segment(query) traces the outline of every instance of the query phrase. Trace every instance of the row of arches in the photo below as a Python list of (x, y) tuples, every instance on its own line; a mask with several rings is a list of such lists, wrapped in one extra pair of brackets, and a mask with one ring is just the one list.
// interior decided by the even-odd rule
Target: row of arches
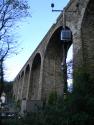
[[(37, 50), (35, 55), (32, 61), (29, 62), (26, 67), (24, 71), (22, 71), (22, 74), (16, 78), (17, 88), (17, 94), (19, 99), (21, 95), (21, 99), (37, 100), (39, 95), (40, 93), (41, 95), (41, 99), (45, 100), (48, 96), (51, 91), (57, 91), (58, 94), (63, 94), (64, 84), (64, 79), (61, 67), (61, 64), (62, 60), (64, 57), (63, 52), (64, 54), (64, 42), (63, 44), (61, 39), (60, 41), (60, 33), (62, 28), (60, 25), (53, 33), (48, 41), (42, 41), (46, 43), (44, 47), (44, 48)], [(94, 23), (94, 7), (91, 5), (94, 4), (93, 0), (89, 0), (88, 4), (82, 18), (83, 18), (80, 23), (80, 26), (78, 21), (76, 25), (77, 27), (76, 32), (77, 33), (73, 34), (74, 30), (69, 27), (67, 27), (72, 33), (72, 39), (69, 44), (68, 48), (65, 47), (66, 50), (67, 48), (66, 64), (67, 63), (71, 60), (72, 63), (75, 62), (75, 65), (78, 66), (78, 62), (80, 66), (82, 64), (80, 63), (87, 65), (89, 68), (89, 64), (93, 66), (94, 58), (94, 53), (92, 52), (94, 47)], [(71, 78), (67, 79), (67, 83), (70, 84), (72, 80), (72, 78), (70, 79)], [(76, 34), (78, 36), (73, 36)], [(69, 59), (70, 55), (71, 57), (69, 61)], [(20, 85), (22, 87), (17, 87)], [(75, 50), (75, 53), (72, 52)], [(68, 73), (67, 71), (67, 75), (68, 77)], [(74, 56), (75, 60), (73, 58)], [(38, 91), (42, 90), (41, 91), (41, 92)], [(40, 79), (41, 77), (41, 81)]]
[[(41, 56), (38, 52), (38, 55), (37, 53), (33, 61), (32, 66), (29, 64), (27, 64), (26, 68), (19, 74), (21, 75), (18, 75), (16, 79), (14, 85), (15, 83), (14, 87), (15, 85), (14, 90), (15, 90), (14, 95), (15, 95), (17, 100), (23, 100), (21, 99), (26, 100), (27, 98), (31, 99), (35, 99), (36, 97), (36, 92), (38, 92), (38, 84), (40, 73), (41, 60)], [(37, 86), (37, 90), (36, 88)]]
[[(44, 54), (44, 58), (43, 56), (42, 59), (40, 53), (37, 53), (34, 58), (32, 62), (32, 64), (27, 64), (27, 65), (24, 71), (21, 72), (21, 75), (17, 75), (19, 76), (16, 78), (17, 85), (18, 83), (17, 90), (19, 92), (16, 92), (18, 96), (17, 95), (17, 99), (25, 99), (34, 100), (38, 99), (39, 93), (38, 94), (40, 87), (41, 87), (41, 97), (42, 99), (47, 98), (49, 92), (50, 93), (52, 91), (57, 91), (58, 94), (63, 94), (63, 86), (64, 88), (63, 80), (63, 76), (61, 68), (61, 62), (63, 57), (62, 45), (63, 45), (61, 40), (60, 39), (60, 32), (62, 27), (61, 27), (56, 30), (56, 31), (52, 36), (49, 41)], [(43, 72), (42, 75), (42, 82), (41, 86), (39, 84), (40, 80), (40, 73)], [(71, 51), (71, 55), (73, 54)], [(43, 58), (43, 62), (42, 64), (42, 60)], [(42, 67), (43, 71), (41, 69)]]

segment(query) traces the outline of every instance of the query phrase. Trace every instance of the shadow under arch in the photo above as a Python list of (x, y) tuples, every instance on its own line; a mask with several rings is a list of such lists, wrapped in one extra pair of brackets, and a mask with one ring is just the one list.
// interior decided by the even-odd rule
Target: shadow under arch
[(24, 75), (24, 71), (22, 71), (21, 76), (22, 78)]
[(94, 0), (89, 0), (87, 7), (85, 11), (81, 26), (81, 33), (82, 41), (82, 45), (83, 59), (84, 67), (86, 67), (87, 71), (91, 71), (89, 72), (93, 71), (94, 74)]
[(41, 55), (38, 53), (37, 53), (34, 58), (32, 65), (30, 77), (30, 83), (29, 88), (28, 99), (31, 100), (37, 100), (38, 98), (38, 91), (39, 85), (40, 75), (41, 61)]
[(24, 98), (22, 96), (23, 91), (24, 79), (24, 69), (21, 73), (21, 76), (20, 85), (21, 83), (20, 88), (20, 99)]
[(30, 67), (29, 63), (26, 67), (24, 77), (23, 90), (22, 98), (25, 100), (27, 95), (28, 86), (29, 82), (29, 75), (30, 71)]
[(17, 92), (17, 100), (19, 100), (20, 90), (20, 80), (21, 78), (20, 73), (17, 78), (17, 89), (18, 87)]
[[(63, 90), (64, 86), (63, 82), (64, 78), (63, 80), (63, 74), (61, 68), (61, 64), (63, 57), (63, 47), (62, 47), (64, 43), (63, 42), (60, 38), (61, 30), (62, 30), (62, 26), (60, 27), (55, 31), (50, 39), (45, 52), (44, 62), (43, 69), (44, 69), (43, 72), (43, 92), (42, 96), (43, 94), (43, 99), (48, 98), (50, 92), (52, 91), (56, 91), (58, 95), (62, 95), (63, 94)], [(72, 41), (70, 41), (70, 44), (68, 48), (67, 47), (67, 51), (72, 43)], [(69, 29), (67, 26), (66, 29)]]
[(23, 84), (24, 72), (23, 70), (20, 75), (19, 82), (19, 88), (17, 85), (19, 92), (19, 100), (23, 99), (22, 98), (22, 96)]

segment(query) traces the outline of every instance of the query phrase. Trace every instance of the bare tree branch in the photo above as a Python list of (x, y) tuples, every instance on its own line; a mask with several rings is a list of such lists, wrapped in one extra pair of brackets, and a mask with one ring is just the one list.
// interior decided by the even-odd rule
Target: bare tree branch
[(73, 60), (69, 60), (71, 61), (67, 62), (67, 79), (72, 79), (73, 77)]
[[(0, 0), (0, 83), (4, 82), (3, 81), (4, 73), (4, 68), (3, 70), (4, 65), (4, 61), (8, 55), (14, 53), (15, 51), (15, 49), (14, 49), (17, 44), (16, 44), (12, 38), (12, 36), (10, 32), (9, 32), (15, 22), (20, 19), (29, 15), (28, 10), (29, 8), (27, 2), (24, 0)], [(1, 92), (1, 87), (0, 90)]]

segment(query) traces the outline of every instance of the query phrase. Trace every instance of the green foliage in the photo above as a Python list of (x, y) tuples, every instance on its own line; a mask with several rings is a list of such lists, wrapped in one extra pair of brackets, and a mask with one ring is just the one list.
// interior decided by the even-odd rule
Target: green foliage
[(1, 123), (2, 121), (2, 124), (0, 125), (23, 125), (23, 124), (21, 120), (22, 119), (14, 118), (7, 118), (9, 119), (5, 118), (7, 119), (2, 119)]
[(51, 91), (50, 95), (49, 93), (48, 104), (52, 105), (56, 103), (57, 99), (57, 92), (55, 91)]
[(84, 71), (80, 70), (79, 72), (76, 72), (76, 76), (75, 76), (73, 92), (67, 94), (67, 98), (65, 99), (64, 100), (62, 96), (58, 98), (57, 99), (57, 94), (54, 92), (52, 92), (49, 96), (48, 104), (42, 109), (40, 109), (36, 112), (32, 112), (28, 114), (26, 114), (20, 122), (20, 125), (22, 124), (25, 125), (60, 125), (93, 125), (94, 123), (94, 81), (89, 74)]
[(67, 109), (70, 114), (70, 116), (68, 113), (68, 117), (71, 119), (70, 122), (71, 123), (78, 125), (86, 125), (84, 124), (90, 125), (94, 123), (94, 80), (90, 78), (92, 77), (84, 70), (79, 70), (81, 71), (76, 72), (74, 83), (74, 88), (72, 94), (70, 94), (66, 103), (65, 103), (67, 107)]

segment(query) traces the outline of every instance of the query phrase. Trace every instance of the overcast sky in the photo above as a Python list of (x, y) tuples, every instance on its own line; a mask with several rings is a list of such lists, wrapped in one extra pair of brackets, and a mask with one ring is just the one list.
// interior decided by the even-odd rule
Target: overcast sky
[(52, 24), (56, 22), (56, 20), (60, 13), (58, 12), (52, 12), (50, 6), (54, 1), (55, 5), (54, 9), (63, 9), (69, 1), (70, 0), (29, 0), (30, 10), (30, 14), (31, 12), (32, 17), (29, 17), (18, 23), (19, 27), (15, 29), (14, 27), (14, 31), (15, 39), (20, 43), (18, 48), (19, 50), (16, 56), (16, 54), (15, 54), (8, 58), (5, 63), (6, 74), (5, 75), (5, 79), (9, 81), (13, 80), (19, 72), (30, 56), (36, 48), (41, 41), (52, 25)]

